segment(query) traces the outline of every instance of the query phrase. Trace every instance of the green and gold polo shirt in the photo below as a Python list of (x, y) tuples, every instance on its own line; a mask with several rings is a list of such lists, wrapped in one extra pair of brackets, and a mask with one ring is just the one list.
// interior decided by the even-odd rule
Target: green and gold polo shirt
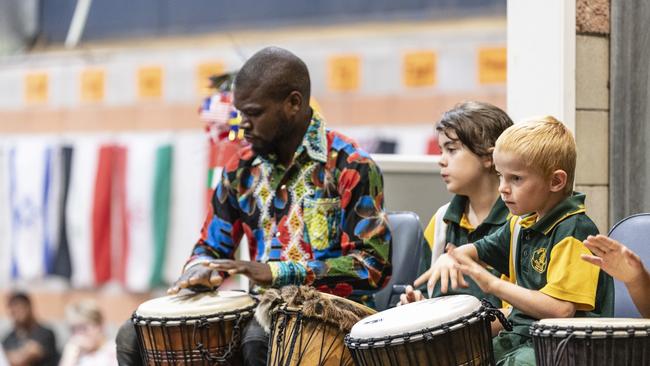
[[(584, 194), (576, 192), (556, 206), (546, 215), (538, 221), (537, 213), (520, 217), (512, 216), (507, 224), (494, 233), (474, 243), (480, 259), (508, 277), (510, 281), (528, 289), (539, 291), (554, 298), (575, 303), (578, 308), (575, 317), (598, 316), (604, 317), (613, 315), (614, 299), (613, 279), (603, 271), (581, 259), (581, 254), (591, 254), (582, 242), (589, 236), (598, 234), (598, 229), (592, 221), (585, 213)], [(529, 337), (530, 324), (537, 320), (514, 308), (508, 318), (513, 324), (513, 332)]]
[[(496, 231), (505, 224), (510, 215), (508, 210), (501, 198), (497, 199), (490, 212), (483, 222), (475, 228), (470, 223), (466, 214), (466, 210), (469, 202), (467, 196), (454, 195), (442, 217), (447, 229), (443, 231), (445, 238), (436, 238), (436, 222), (440, 223), (439, 219), (434, 215), (427, 226), (424, 233), (427, 244), (422, 252), (419, 274), (423, 273), (430, 268), (432, 252), (436, 249), (440, 252), (444, 252), (444, 248), (433, 248), (437, 245), (446, 245), (446, 243), (452, 243), (458, 246), (476, 241)], [(445, 295), (456, 294), (470, 294), (480, 299), (484, 298), (488, 300), (495, 306), (500, 306), (501, 302), (496, 296), (485, 294), (468, 276), (464, 276), (470, 287), (468, 288), (460, 288), (456, 290), (451, 290)], [(433, 297), (443, 295), (440, 291), (440, 286), (438, 282), (432, 294)], [(422, 287), (426, 292), (426, 284)], [(494, 275), (500, 275), (493, 270)], [(440, 214), (441, 210), (436, 213)]]

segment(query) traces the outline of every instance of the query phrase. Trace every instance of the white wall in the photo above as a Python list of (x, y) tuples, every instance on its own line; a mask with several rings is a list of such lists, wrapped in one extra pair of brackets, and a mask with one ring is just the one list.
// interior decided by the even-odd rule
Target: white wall
[(507, 106), (509, 115), (516, 121), (526, 117), (538, 115), (552, 115), (565, 123), (573, 132), (575, 129), (575, 1), (559, 0), (507, 0), (507, 41), (508, 57)]

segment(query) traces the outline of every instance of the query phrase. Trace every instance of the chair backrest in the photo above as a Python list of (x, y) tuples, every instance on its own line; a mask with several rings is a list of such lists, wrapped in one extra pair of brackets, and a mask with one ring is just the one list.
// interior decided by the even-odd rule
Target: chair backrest
[[(642, 213), (627, 217), (613, 226), (609, 233), (610, 237), (622, 243), (639, 255), (645, 264), (650, 263), (650, 213)], [(641, 317), (630, 297), (626, 287), (622, 282), (615, 280), (615, 307), (614, 312), (616, 317)]]
[(417, 214), (406, 211), (399, 212), (389, 212), (388, 217), (392, 238), (391, 254), (392, 272), (392, 276), (390, 282), (381, 290), (375, 294), (375, 303), (377, 310), (381, 311), (393, 306), (399, 301), (399, 294), (392, 290), (395, 285), (403, 285), (412, 284), (417, 277), (417, 273), (420, 259), (419, 256), (421, 246), (424, 240), (423, 230)]

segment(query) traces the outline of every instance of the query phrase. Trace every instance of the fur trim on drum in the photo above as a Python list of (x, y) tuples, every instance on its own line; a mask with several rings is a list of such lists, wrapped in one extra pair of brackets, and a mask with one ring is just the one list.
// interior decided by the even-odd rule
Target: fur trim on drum
[(321, 293), (313, 287), (305, 286), (286, 286), (281, 289), (269, 289), (262, 295), (254, 316), (267, 333), (270, 333), (272, 319), (273, 313), (281, 307), (285, 307), (301, 311), (304, 317), (316, 318), (337, 326), (344, 332), (349, 332), (353, 325), (363, 318), (373, 313), (373, 310), (364, 306), (336, 296)]

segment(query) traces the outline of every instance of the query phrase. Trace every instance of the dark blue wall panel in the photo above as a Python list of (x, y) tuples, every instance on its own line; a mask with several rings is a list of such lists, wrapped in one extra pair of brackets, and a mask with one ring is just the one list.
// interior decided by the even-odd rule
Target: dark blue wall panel
[[(505, 14), (506, 0), (328, 0), (320, 1), (298, 0), (277, 0), (273, 1), (253, 0), (93, 0), (83, 37), (84, 40), (114, 39), (133, 37), (160, 36), (176, 34), (193, 34), (223, 30), (256, 29), (290, 25), (326, 24), (375, 20), (436, 19), (480, 14), (484, 15)], [(77, 0), (41, 0), (41, 35), (50, 42), (62, 42), (66, 35)]]

